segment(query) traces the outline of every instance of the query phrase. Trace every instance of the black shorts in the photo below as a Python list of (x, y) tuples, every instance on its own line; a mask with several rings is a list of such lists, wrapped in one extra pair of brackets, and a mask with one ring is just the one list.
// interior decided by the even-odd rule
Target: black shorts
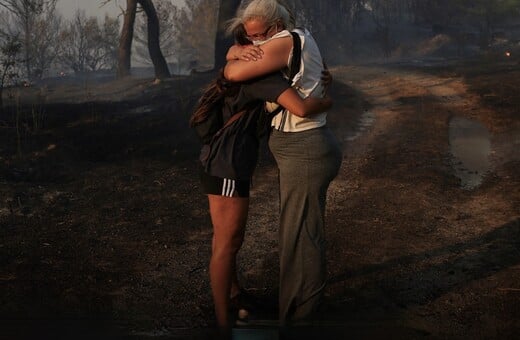
[(227, 197), (249, 197), (250, 185), (250, 180), (239, 180), (227, 179), (209, 175), (201, 169), (200, 172), (200, 176), (203, 192), (206, 194), (219, 195)]

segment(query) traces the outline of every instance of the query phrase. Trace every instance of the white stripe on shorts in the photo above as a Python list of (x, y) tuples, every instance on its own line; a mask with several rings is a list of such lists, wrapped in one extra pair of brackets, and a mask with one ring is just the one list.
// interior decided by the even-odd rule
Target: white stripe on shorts
[(223, 179), (222, 196), (231, 197), (233, 197), (233, 194), (235, 190), (235, 180), (229, 179), (224, 179), (226, 178)]

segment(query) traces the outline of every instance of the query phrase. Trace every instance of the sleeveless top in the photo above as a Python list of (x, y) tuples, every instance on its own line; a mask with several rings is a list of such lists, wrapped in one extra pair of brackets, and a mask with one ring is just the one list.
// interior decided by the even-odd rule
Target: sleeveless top
[[(300, 35), (301, 45), (301, 64), (300, 69), (293, 80), (292, 86), (303, 99), (310, 96), (317, 97), (322, 97), (323, 86), (321, 81), (323, 66), (322, 57), (316, 42), (308, 30), (299, 28), (292, 30)], [(326, 125), (327, 112), (304, 117), (300, 117), (292, 114), (287, 110), (283, 110), (274, 116), (271, 124), (275, 129), (286, 132), (299, 132), (321, 127)], [(274, 39), (291, 36), (290, 31), (284, 30), (271, 37), (268, 41)], [(293, 53), (291, 49), (287, 63), (288, 67), (290, 65)], [(270, 112), (276, 104), (268, 103), (267, 108)]]

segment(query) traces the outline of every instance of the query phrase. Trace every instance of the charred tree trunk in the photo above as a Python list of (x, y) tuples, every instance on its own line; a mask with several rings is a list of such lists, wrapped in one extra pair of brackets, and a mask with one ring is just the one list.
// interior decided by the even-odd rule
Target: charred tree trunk
[(3, 114), (4, 113), (3, 100), (3, 85), (1, 85), (0, 90), (0, 114)]
[(170, 73), (165, 59), (160, 49), (159, 30), (159, 22), (155, 8), (151, 0), (127, 0), (127, 7), (124, 16), (124, 22), (119, 43), (118, 56), (118, 67), (117, 74), (120, 78), (130, 75), (131, 61), (131, 53), (135, 20), (136, 19), (137, 5), (139, 3), (147, 15), (148, 25), (148, 47), (151, 59), (154, 66), (156, 78), (161, 79), (170, 77)]
[(155, 71), (155, 75), (157, 79), (162, 79), (170, 77), (171, 75), (169, 71), (167, 63), (162, 53), (160, 46), (159, 31), (160, 33), (159, 20), (155, 8), (151, 0), (138, 0), (138, 3), (141, 5), (147, 16), (148, 42), (148, 47), (151, 59), (154, 66)]
[(8, 72), (8, 68), (6, 67), (1, 75), (0, 80), (0, 114), (3, 114), (4, 109), (3, 106), (3, 93), (5, 81)]
[(137, 0), (127, 0), (127, 6), (126, 10), (124, 14), (124, 21), (119, 43), (118, 54), (118, 60), (117, 75), (119, 78), (124, 77), (130, 75), (131, 59), (131, 52), (135, 19), (136, 18), (137, 4)]
[(225, 57), (228, 49), (233, 43), (233, 37), (227, 37), (225, 31), (226, 27), (225, 26), (227, 21), (233, 18), (240, 4), (240, 0), (221, 0), (220, 3), (218, 17), (218, 23), (215, 44), (215, 65), (214, 63), (215, 70), (224, 66), (226, 61)]

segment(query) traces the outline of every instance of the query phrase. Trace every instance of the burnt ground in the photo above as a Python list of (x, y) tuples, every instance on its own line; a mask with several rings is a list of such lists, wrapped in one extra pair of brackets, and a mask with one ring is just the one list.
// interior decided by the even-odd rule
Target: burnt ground
[[(514, 338), (520, 336), (520, 118), (520, 64), (516, 61), (480, 61), (443, 65), (410, 64), (339, 66), (332, 68), (335, 81), (331, 90), (336, 102), (328, 118), (343, 146), (344, 158), (341, 172), (329, 189), (327, 224), (329, 286), (319, 329), (306, 331), (307, 336), (316, 332), (325, 338)], [(109, 81), (96, 84), (52, 84), (44, 88), (10, 89), (11, 101), (18, 99), (22, 106), (8, 108), (0, 117), (0, 337), (8, 339), (35, 338), (99, 338), (108, 337), (204, 339), (213, 325), (207, 267), (210, 254), (211, 227), (205, 198), (200, 191), (197, 176), (198, 142), (186, 122), (200, 86), (212, 77), (211, 73), (171, 79), (153, 86), (150, 80)], [(240, 255), (240, 280), (251, 293), (271, 305), (275, 304), (278, 275), (277, 256), (277, 215), (276, 168), (265, 149), (254, 182), (246, 240)], [(491, 166), (474, 189), (465, 187), (453, 168), (458, 166), (450, 151), (450, 122), (456, 116), (480, 122), (489, 132)]]

